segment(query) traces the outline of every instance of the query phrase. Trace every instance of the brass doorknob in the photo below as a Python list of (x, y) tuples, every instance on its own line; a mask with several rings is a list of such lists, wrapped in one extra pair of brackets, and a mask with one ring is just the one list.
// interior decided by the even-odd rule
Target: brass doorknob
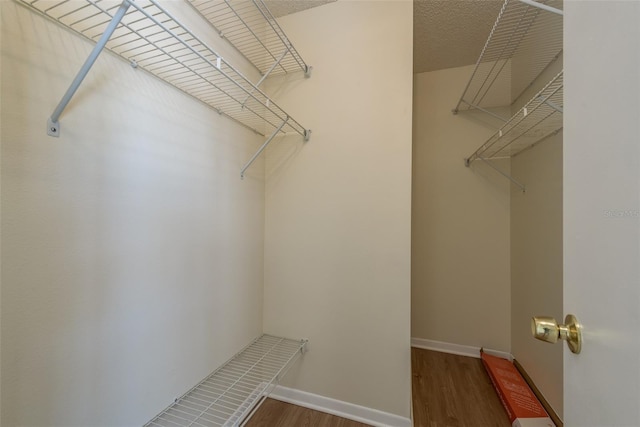
[(532, 318), (531, 326), (533, 336), (537, 339), (551, 343), (555, 343), (559, 340), (566, 340), (569, 348), (573, 353), (580, 353), (582, 345), (582, 333), (581, 335), (582, 326), (574, 315), (570, 314), (565, 317), (565, 325), (559, 325), (553, 317), (545, 316), (536, 316)]

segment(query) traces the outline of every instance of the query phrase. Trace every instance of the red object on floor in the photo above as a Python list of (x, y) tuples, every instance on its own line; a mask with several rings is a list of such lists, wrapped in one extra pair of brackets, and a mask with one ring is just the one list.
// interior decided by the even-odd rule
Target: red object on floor
[(481, 356), (483, 363), (507, 413), (510, 421), (513, 427), (555, 427), (555, 425), (549, 417), (541, 404), (511, 361), (501, 358), (489, 355), (481, 351)]

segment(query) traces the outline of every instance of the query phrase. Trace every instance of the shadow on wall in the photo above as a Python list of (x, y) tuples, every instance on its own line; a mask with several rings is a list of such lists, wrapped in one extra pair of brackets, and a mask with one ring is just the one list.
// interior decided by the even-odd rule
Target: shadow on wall
[(275, 141), (268, 148), (265, 159), (265, 179), (277, 179), (295, 159), (302, 150), (305, 143), (302, 137), (296, 134), (297, 135), (287, 135)]

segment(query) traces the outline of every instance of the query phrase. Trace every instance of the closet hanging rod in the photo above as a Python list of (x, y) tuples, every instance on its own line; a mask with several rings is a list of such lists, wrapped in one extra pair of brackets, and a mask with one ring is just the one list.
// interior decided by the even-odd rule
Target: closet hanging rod
[[(264, 93), (200, 39), (181, 24), (154, 0), (131, 1), (125, 0), (118, 6), (102, 7), (106, 2), (99, 0), (85, 0), (77, 1), (59, 0), (55, 2), (35, 0), (18, 0), (22, 3), (41, 14), (93, 41), (99, 39), (90, 56), (81, 69), (50, 119), (58, 119), (100, 53), (105, 48), (117, 54), (132, 64), (158, 77), (236, 121), (260, 134), (264, 135), (288, 117), (286, 125), (280, 132), (294, 131), (308, 139), (309, 132), (277, 105)], [(58, 121), (50, 120), (48, 133), (54, 128), (59, 135), (59, 125), (53, 124)]]

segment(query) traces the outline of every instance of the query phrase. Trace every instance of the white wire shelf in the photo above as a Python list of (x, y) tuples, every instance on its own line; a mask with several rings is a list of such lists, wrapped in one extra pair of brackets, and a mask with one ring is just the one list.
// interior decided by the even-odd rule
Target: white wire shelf
[[(563, 23), (562, 0), (505, 0), (502, 8), (479, 57), (473, 72), (453, 112), (474, 109), (483, 110), (493, 107), (511, 105), (562, 52), (563, 44)], [(506, 86), (510, 89), (511, 96), (506, 100), (492, 92), (492, 88), (499, 88), (503, 91)]]
[(265, 4), (262, 0), (188, 0), (203, 17), (209, 21), (216, 31), (234, 45), (238, 51), (258, 69), (264, 76), (303, 71), (308, 75), (311, 70), (294, 47)]
[(263, 398), (300, 356), (304, 352), (306, 341), (299, 341), (267, 335), (262, 335), (248, 346), (190, 390), (145, 425), (145, 427), (156, 427), (197, 426), (206, 427), (242, 425), (259, 406)]
[(270, 98), (210, 47), (180, 23), (155, 0), (124, 0), (120, 3), (108, 0), (17, 0), (60, 24), (97, 43), (90, 57), (51, 118), (48, 131), (50, 135), (57, 136), (59, 116), (100, 52), (102, 42), (107, 49), (129, 61), (135, 67), (139, 67), (174, 86), (257, 133), (264, 135), (274, 132), (295, 132), (308, 138), (308, 131), (276, 104)]
[(520, 110), (513, 116), (493, 135), (469, 157), (465, 161), (467, 166), (477, 159), (484, 160), (512, 157), (561, 130), (563, 126), (563, 72), (560, 72)]

